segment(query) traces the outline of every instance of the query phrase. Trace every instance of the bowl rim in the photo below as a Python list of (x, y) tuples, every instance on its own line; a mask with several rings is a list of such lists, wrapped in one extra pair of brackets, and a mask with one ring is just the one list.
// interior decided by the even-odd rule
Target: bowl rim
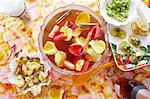
[[(101, 62), (103, 57), (108, 55), (106, 55), (107, 53), (109, 44), (108, 41), (109, 41), (108, 38), (108, 34), (105, 32), (107, 31), (106, 28), (106, 24), (104, 20), (101, 16), (99, 16), (90, 9), (87, 7), (80, 5), (73, 4), (69, 4), (69, 5), (62, 7), (58, 8), (53, 11), (48, 15), (46, 17), (44, 21), (42, 26), (41, 27), (41, 31), (38, 36), (38, 43), (39, 49), (44, 59), (53, 69), (62, 74), (78, 75), (82, 75), (87, 73), (91, 71), (95, 68), (100, 65)], [(73, 71), (66, 69), (65, 70), (58, 67), (53, 63), (51, 62), (47, 56), (43, 51), (43, 41), (42, 43), (43, 39), (44, 31), (47, 25), (52, 18), (53, 20), (53, 17), (59, 13), (66, 11), (68, 10), (78, 10), (87, 12), (96, 19), (101, 26), (102, 26), (104, 34), (105, 34), (104, 37), (105, 37), (106, 47), (105, 51), (104, 51), (101, 59), (99, 59), (101, 60), (93, 64), (89, 70), (85, 72), (81, 72)]]

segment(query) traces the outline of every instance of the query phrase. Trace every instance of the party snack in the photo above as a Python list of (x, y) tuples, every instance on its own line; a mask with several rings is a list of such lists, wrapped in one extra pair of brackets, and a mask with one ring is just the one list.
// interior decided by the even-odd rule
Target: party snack
[(149, 24), (146, 22), (147, 21), (142, 18), (137, 19), (136, 21), (131, 24), (132, 32), (137, 35), (141, 35), (145, 36), (149, 35)]
[(10, 83), (16, 85), (17, 91), (18, 92), (20, 93), (18, 94), (24, 94), (28, 92), (29, 91), (30, 91), (35, 95), (39, 94), (41, 91), (41, 86), (48, 85), (50, 82), (50, 77), (48, 75), (48, 70), (50, 70), (49, 66), (44, 62), (43, 62), (42, 58), (39, 53), (37, 53), (30, 55), (30, 56), (22, 52), (20, 52), (15, 58), (14, 60), (11, 60), (9, 67), (10, 67), (11, 73), (9, 76), (9, 79)]

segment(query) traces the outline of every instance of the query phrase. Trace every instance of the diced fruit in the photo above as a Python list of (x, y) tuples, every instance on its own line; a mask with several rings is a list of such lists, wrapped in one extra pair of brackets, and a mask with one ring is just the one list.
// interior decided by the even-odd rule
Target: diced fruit
[(104, 41), (100, 40), (93, 40), (89, 42), (90, 46), (94, 49), (95, 52), (100, 54), (103, 53), (104, 49), (105, 50), (106, 45)]
[(55, 25), (52, 30), (48, 36), (49, 38), (53, 38), (59, 30), (59, 26)]
[(90, 32), (92, 33), (92, 39), (96, 39), (102, 35), (102, 29), (98, 26), (94, 26), (91, 30)]
[(76, 69), (75, 68), (75, 65), (70, 62), (66, 60), (64, 62), (64, 66), (69, 69), (72, 70)]
[(77, 27), (77, 25), (71, 21), (69, 21), (67, 26), (73, 30)]
[(70, 41), (73, 35), (73, 30), (67, 26), (62, 26), (60, 30), (60, 32), (63, 32), (66, 37), (67, 35), (66, 41)]
[(82, 37), (76, 37), (75, 39), (76, 43), (80, 44), (81, 46), (82, 44), (82, 48), (83, 46), (84, 48), (87, 43), (86, 39)]
[(70, 53), (76, 56), (80, 55), (83, 48), (82, 46), (76, 43), (72, 43), (74, 44), (70, 45), (68, 49), (69, 53)]
[(59, 32), (59, 34), (55, 36), (54, 36), (53, 40), (54, 42), (61, 41), (66, 39), (66, 37), (63, 32)]
[(81, 72), (82, 71), (84, 72), (88, 70), (89, 65), (89, 61), (85, 61), (84, 63), (84, 67), (83, 65)]
[(89, 14), (85, 12), (81, 12), (77, 17), (75, 21), (75, 24), (86, 23), (90, 23), (90, 15)]
[(57, 52), (55, 55), (55, 59), (54, 57), (55, 62), (58, 67), (63, 67), (64, 60), (66, 59), (66, 53), (65, 53), (61, 51)]
[(80, 36), (80, 35), (82, 32), (80, 28), (76, 28), (75, 27), (73, 36)]
[(44, 53), (49, 55), (53, 55), (57, 53), (58, 51), (54, 43), (55, 42), (47, 41), (44, 46)]
[(86, 52), (88, 53), (84, 56), (89, 60), (93, 60), (91, 61), (96, 62), (100, 60), (102, 56), (101, 54), (95, 52), (92, 48), (88, 48)]
[(77, 61), (75, 65), (76, 66), (76, 70), (78, 71), (82, 71), (81, 70), (84, 65), (84, 62), (86, 62), (82, 59), (81, 59)]

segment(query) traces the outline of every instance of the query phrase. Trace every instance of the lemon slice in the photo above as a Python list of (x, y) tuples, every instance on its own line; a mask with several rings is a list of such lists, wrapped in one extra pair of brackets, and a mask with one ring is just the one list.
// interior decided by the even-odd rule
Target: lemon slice
[(64, 36), (68, 36), (67, 37), (65, 41), (70, 41), (73, 35), (73, 31), (70, 27), (69, 29), (68, 26), (62, 26), (60, 30), (60, 32), (62, 32), (66, 35)]
[(100, 54), (103, 53), (104, 49), (105, 50), (106, 45), (104, 41), (100, 40), (93, 40), (89, 42), (90, 46), (94, 49), (95, 52)]
[(85, 12), (81, 12), (77, 17), (75, 21), (75, 24), (88, 23), (90, 23), (90, 15), (89, 14)]
[(97, 53), (92, 49), (94, 48), (89, 48), (85, 51), (88, 53), (84, 56), (89, 60), (95, 62), (97, 62), (101, 59), (102, 55), (98, 53)]
[(57, 52), (55, 55), (55, 59), (54, 57), (55, 62), (58, 67), (63, 67), (63, 63), (66, 58), (66, 53), (65, 53), (61, 51)]
[(44, 46), (44, 53), (49, 55), (53, 55), (57, 53), (58, 51), (54, 43), (55, 42), (47, 41)]
[(82, 47), (85, 47), (87, 43), (87, 40), (85, 38), (81, 37), (76, 37), (75, 39), (76, 43), (80, 44)]

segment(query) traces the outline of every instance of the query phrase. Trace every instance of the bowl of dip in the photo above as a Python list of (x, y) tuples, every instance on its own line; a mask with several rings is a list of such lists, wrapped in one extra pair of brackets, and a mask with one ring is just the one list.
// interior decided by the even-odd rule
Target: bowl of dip
[(109, 23), (110, 24), (117, 26), (126, 25), (132, 21), (137, 18), (138, 15), (137, 10), (138, 1), (134, 0), (101, 0), (100, 3), (100, 12), (105, 21)]

